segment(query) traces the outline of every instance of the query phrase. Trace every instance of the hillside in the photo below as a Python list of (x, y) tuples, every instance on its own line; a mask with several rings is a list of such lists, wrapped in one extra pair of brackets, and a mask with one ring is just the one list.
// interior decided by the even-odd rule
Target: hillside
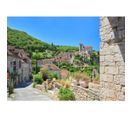
[(52, 43), (53, 44), (49, 44), (38, 39), (31, 36), (25, 32), (13, 29), (12, 29), (8, 27), (7, 30), (7, 41), (8, 45), (12, 45), (18, 47), (18, 48), (22, 48), (32, 56), (32, 53), (37, 51), (38, 52), (50, 52), (52, 55), (53, 56), (61, 52), (70, 52), (77, 51), (78, 49), (78, 47), (66, 46), (57, 46)]

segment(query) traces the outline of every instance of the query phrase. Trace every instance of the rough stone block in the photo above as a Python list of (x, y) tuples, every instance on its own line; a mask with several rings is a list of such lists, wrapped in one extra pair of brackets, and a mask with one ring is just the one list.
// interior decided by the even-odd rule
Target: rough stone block
[(108, 85), (107, 81), (104, 85), (104, 88), (107, 89), (109, 88)]
[(105, 67), (105, 73), (110, 74), (118, 74), (118, 67), (114, 66), (107, 66), (109, 67)]
[(106, 74), (107, 81), (109, 82), (113, 82), (113, 75), (108, 74), (107, 76)]
[(120, 81), (120, 84), (125, 86), (125, 76), (122, 76), (122, 74), (120, 79), (119, 77)]
[(104, 42), (101, 42), (100, 45), (101, 50), (104, 46)]
[(100, 65), (103, 66), (115, 66), (116, 65), (114, 61), (112, 62), (102, 61), (104, 62), (100, 62)]
[(109, 21), (107, 17), (102, 17), (104, 18), (100, 20), (100, 28), (101, 26), (100, 30), (101, 29), (104, 27), (109, 25)]
[(100, 74), (100, 81), (105, 82), (106, 81), (107, 83), (107, 78), (105, 74)]
[(115, 89), (116, 91), (120, 91), (121, 89), (121, 85), (115, 85)]
[(115, 75), (114, 78), (114, 83), (116, 84), (120, 84), (121, 83), (120, 80), (119, 75)]
[(111, 84), (109, 81), (108, 85), (109, 83), (108, 87), (109, 89), (113, 89), (114, 91), (114, 83), (111, 82)]
[(125, 72), (125, 66), (119, 66), (119, 74), (124, 74)]
[(113, 62), (113, 56), (111, 55), (106, 55), (105, 57), (105, 61), (108, 62)]
[(114, 55), (114, 61), (123, 61), (123, 59), (122, 55), (117, 53), (117, 54)]
[(100, 66), (100, 72), (101, 74), (105, 73), (105, 71), (104, 66)]
[(102, 49), (100, 52), (100, 56), (104, 56), (105, 54), (105, 53)]
[(111, 98), (115, 96), (115, 91), (110, 89), (109, 91), (108, 89), (107, 97), (111, 97)]
[(125, 94), (124, 96), (123, 92), (118, 92), (117, 95), (118, 100), (122, 100), (121, 101), (125, 100)]
[(111, 48), (112, 52), (115, 53), (119, 53), (120, 51), (120, 49), (118, 45), (113, 45)]
[(100, 62), (104, 61), (104, 56), (100, 56)]
[(125, 92), (125, 87), (122, 87), (122, 92)]
[(116, 66), (124, 66), (125, 65), (124, 61), (117, 61), (116, 64)]

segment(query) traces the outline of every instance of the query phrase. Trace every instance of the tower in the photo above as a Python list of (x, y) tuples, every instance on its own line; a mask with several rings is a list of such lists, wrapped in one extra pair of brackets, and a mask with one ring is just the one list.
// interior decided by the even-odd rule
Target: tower
[(81, 42), (80, 44), (79, 51), (82, 52), (80, 51), (84, 51), (84, 46)]

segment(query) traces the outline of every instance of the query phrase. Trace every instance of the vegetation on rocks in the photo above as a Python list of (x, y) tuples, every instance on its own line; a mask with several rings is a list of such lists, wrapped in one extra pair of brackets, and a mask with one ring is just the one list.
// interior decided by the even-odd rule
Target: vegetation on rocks
[(61, 87), (59, 90), (58, 96), (60, 100), (75, 100), (75, 96), (73, 92), (70, 88), (67, 88)]
[(43, 81), (42, 76), (39, 72), (38, 74), (34, 75), (33, 78), (33, 82), (37, 84), (42, 84)]

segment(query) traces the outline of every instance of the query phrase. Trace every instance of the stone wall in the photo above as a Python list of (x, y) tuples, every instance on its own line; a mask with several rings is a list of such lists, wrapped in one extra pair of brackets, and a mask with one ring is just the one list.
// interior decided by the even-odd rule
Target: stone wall
[(100, 33), (101, 37), (100, 54), (100, 83), (101, 87), (100, 96), (100, 100), (125, 100), (125, 18), (123, 17), (101, 17), (100, 20)]
[(81, 101), (79, 100), (85, 101), (99, 100), (97, 101), (101, 100), (99, 98), (99, 93), (95, 91), (88, 89), (84, 88), (80, 86), (73, 85), (72, 88), (74, 92), (76, 100), (77, 100)]

